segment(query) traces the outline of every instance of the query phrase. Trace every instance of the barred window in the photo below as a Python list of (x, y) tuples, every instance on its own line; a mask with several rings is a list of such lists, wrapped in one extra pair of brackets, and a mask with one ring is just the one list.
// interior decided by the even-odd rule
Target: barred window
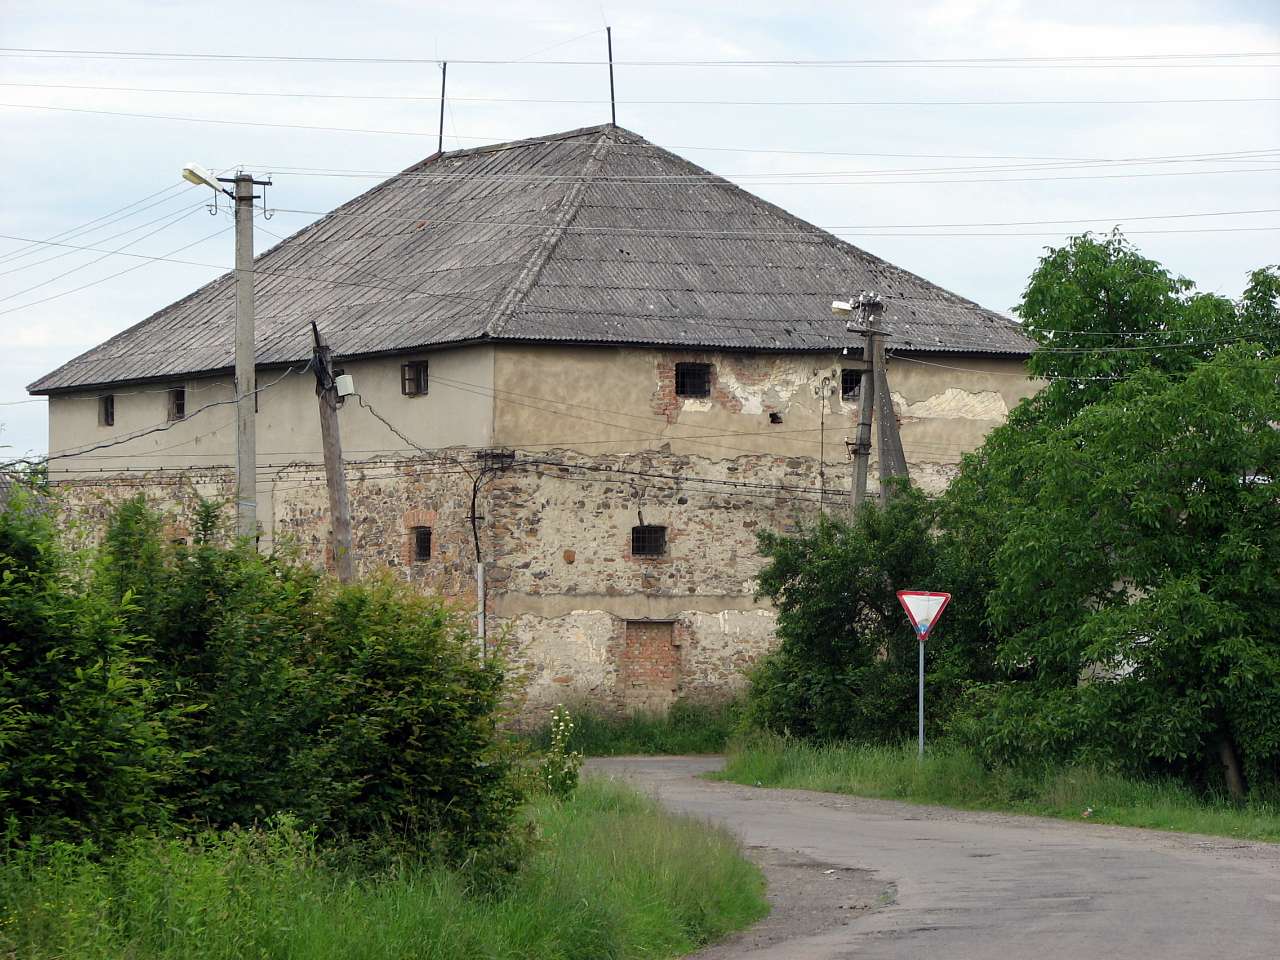
[(401, 369), (402, 389), (402, 394), (406, 396), (419, 396), (428, 394), (428, 361), (415, 361), (403, 364)]
[(184, 387), (171, 388), (168, 392), (168, 421), (177, 421), (184, 420), (186, 415), (185, 404), (186, 396), (185, 398), (186, 391)]
[(113, 426), (115, 422), (115, 412), (114, 395), (109, 394), (99, 397), (99, 414), (98, 421), (100, 426)]
[(844, 368), (841, 372), (841, 391), (842, 399), (846, 401), (856, 401), (860, 395), (862, 375), (862, 370)]
[(632, 527), (631, 552), (633, 557), (654, 557), (666, 555), (666, 536), (667, 530), (666, 526), (648, 525), (638, 525)]
[(681, 362), (675, 364), (675, 391), (677, 396), (686, 397), (709, 397), (711, 392), (711, 379), (712, 365), (708, 363)]
[(424, 562), (431, 559), (432, 547), (432, 528), (423, 526), (411, 527), (411, 532), (413, 548), (413, 562)]

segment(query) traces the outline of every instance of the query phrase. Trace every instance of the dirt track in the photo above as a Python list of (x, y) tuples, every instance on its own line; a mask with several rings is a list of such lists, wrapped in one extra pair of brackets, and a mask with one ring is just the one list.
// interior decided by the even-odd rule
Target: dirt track
[(944, 958), (948, 960), (1049, 960), (1099, 957), (1108, 960), (1187, 960), (1222, 956), (1238, 960), (1280, 957), (1280, 846), (1019, 816), (967, 812), (826, 794), (746, 787), (700, 780), (697, 775), (720, 765), (714, 758), (606, 758), (589, 762), (593, 771), (623, 778), (658, 796), (669, 808), (725, 823), (740, 835), (770, 876), (774, 914), (757, 928), (697, 955), (700, 960), (833, 960), (837, 958)]

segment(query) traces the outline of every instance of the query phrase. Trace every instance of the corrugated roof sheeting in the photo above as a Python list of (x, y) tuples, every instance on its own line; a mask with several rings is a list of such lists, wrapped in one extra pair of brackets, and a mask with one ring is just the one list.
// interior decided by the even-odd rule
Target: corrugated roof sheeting
[[(265, 365), (307, 360), (311, 351), (310, 322), (318, 322), (338, 355), (392, 352), (477, 339), (632, 343), (761, 349), (826, 350), (849, 342), (843, 321), (829, 315), (830, 299), (868, 287), (885, 295), (891, 346), (1018, 354), (1032, 347), (1012, 322), (857, 249), (621, 128), (603, 126), (550, 137), (434, 156), (376, 186), (256, 258), (257, 359)], [(234, 364), (234, 277), (228, 273), (47, 375), (29, 388), (43, 392), (228, 369)]]

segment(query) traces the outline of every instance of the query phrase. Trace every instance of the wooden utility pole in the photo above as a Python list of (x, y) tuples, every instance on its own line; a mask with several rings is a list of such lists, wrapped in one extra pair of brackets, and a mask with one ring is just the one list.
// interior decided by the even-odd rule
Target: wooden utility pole
[(235, 350), (237, 513), (236, 537), (256, 542), (257, 532), (256, 467), (256, 379), (253, 250), (253, 206), (255, 181), (251, 175), (242, 173), (233, 178), (234, 195), (236, 304)]
[(330, 511), (332, 534), (331, 545), (339, 582), (348, 583), (354, 579), (354, 558), (349, 500), (345, 476), (337, 411), (339, 398), (333, 371), (331, 350), (320, 334), (317, 325), (312, 321), (314, 343), (312, 367), (317, 380), (316, 391), (318, 399), (322, 442)]

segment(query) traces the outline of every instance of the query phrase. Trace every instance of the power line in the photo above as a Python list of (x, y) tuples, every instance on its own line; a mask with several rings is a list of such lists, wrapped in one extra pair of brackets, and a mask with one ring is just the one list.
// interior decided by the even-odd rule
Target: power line
[[(1191, 98), (959, 100), (928, 100), (838, 99), (832, 100), (658, 99), (635, 98), (616, 101), (622, 106), (657, 106), (832, 107), (914, 106), (935, 107), (1184, 105), (1272, 102), (1279, 101), (1280, 97), (1196, 97)], [(231, 90), (219, 89), (123, 86), (0, 81), (0, 87), (165, 94), (283, 99), (311, 99), (379, 102), (440, 103), (441, 97), (432, 95), (402, 95), (352, 94), (311, 91), (296, 92)], [(448, 102), (578, 105), (602, 105), (611, 101), (591, 98), (556, 98), (469, 96), (447, 96)]]
[(656, 228), (559, 225), (537, 222), (488, 220), (479, 218), (421, 217), (395, 217), (379, 214), (344, 213), (338, 210), (326, 212), (296, 208), (273, 208), (273, 212), (297, 215), (371, 219), (381, 222), (387, 222), (516, 227), (537, 230), (549, 229), (554, 226), (572, 233), (607, 235), (680, 235), (711, 236), (718, 238), (812, 238), (821, 232), (837, 234), (863, 230), (895, 229), (901, 230), (1080, 224), (1253, 215), (1280, 213), (1280, 208), (1195, 213), (992, 222), (950, 223), (868, 224), (840, 225), (789, 230), (694, 228), (684, 229), (661, 227)]
[[(56, 275), (0, 297), (0, 302), (10, 300), (57, 281), (77, 272), (88, 268), (102, 261), (175, 225), (189, 217), (194, 211), (187, 207), (175, 217), (166, 214), (165, 222), (159, 226), (113, 250), (108, 251), (95, 258), (64, 271)], [(152, 221), (144, 226), (149, 226), (157, 221)], [(68, 255), (75, 251), (67, 251)]]
[(832, 178), (874, 177), (906, 174), (924, 176), (957, 173), (981, 173), (1080, 170), (1126, 166), (1151, 166), (1179, 164), (1241, 162), (1266, 162), (1274, 159), (1280, 147), (1209, 153), (1028, 162), (934, 167), (908, 167), (849, 170), (790, 170), (738, 173), (717, 173), (709, 171), (686, 173), (605, 174), (576, 172), (551, 174), (511, 173), (495, 174), (425, 170), (392, 172), (324, 170), (315, 168), (295, 168), (261, 164), (275, 174), (338, 178), (383, 179), (397, 182), (439, 184), (450, 182), (516, 184), (611, 184), (644, 185), (660, 184), (721, 186), (725, 180), (790, 184), (789, 178), (797, 178), (802, 182), (825, 182)]
[[(154, 206), (168, 201), (161, 200), (128, 214), (126, 212), (148, 201), (179, 189), (179, 184), (172, 184), (112, 211), (73, 227), (68, 228), (41, 241), (33, 240), (25, 246), (0, 255), (0, 264), (20, 259), (39, 250), (41, 245), (51, 241), (67, 239), (77, 235), (93, 232), (105, 225), (102, 221), (118, 222), (122, 219), (126, 219)], [(94, 223), (101, 226), (92, 229)], [(194, 189), (189, 184), (186, 189)]]
[[(15, 109), (26, 109), (155, 120), (317, 131), (423, 137), (436, 136), (433, 132), (300, 124), (142, 113), (32, 104), (0, 103), (0, 107)], [(1211, 174), (1269, 172), (1280, 168), (1270, 167), (1220, 170), (1110, 174), (1098, 176), (953, 180), (867, 180), (862, 182), (873, 185), (936, 183), (950, 184), (957, 183), (1033, 182), (1047, 181), (1109, 179), (1133, 177), (1207, 175)], [(876, 171), (866, 171), (868, 177), (877, 175)], [(784, 185), (786, 181), (765, 181)], [(465, 139), (485, 139), (471, 137)]]
[[(45, 264), (74, 255), (78, 251), (70, 249), (46, 258), (0, 271), (0, 276), (6, 276), (15, 273), (32, 270)], [(99, 244), (108, 243), (157, 223), (173, 215), (177, 211), (170, 209), (160, 216), (146, 222), (94, 241)], [(137, 215), (134, 213), (103, 224), (98, 229), (131, 217)], [(203, 201), (196, 204), (184, 206), (180, 210), (189, 211), (203, 205)], [(30, 246), (38, 249), (45, 243), (34, 243)], [(27, 255), (37, 251), (33, 248)], [(95, 231), (83, 231), (82, 233), (97, 232)], [(76, 239), (75, 235), (66, 239)]]
[[(0, 310), (1, 316), (57, 299), (117, 278), (154, 262), (169, 262), (200, 266), (212, 266), (224, 271), (232, 269), (219, 265), (205, 264), (173, 258), (172, 254), (178, 253), (208, 241), (227, 232), (233, 228), (228, 226), (220, 229), (206, 236), (173, 249), (164, 255), (152, 256), (129, 252), (122, 249), (112, 250), (44, 241), (33, 241), (39, 243), (87, 251), (106, 253), (125, 257), (141, 259), (142, 262), (109, 275), (43, 298)], [(23, 239), (6, 236), (0, 235), (4, 239)]]
[[(676, 58), (616, 60), (614, 65), (642, 67), (959, 67), (974, 68), (997, 67), (1137, 67), (1145, 69), (1156, 67), (1206, 67), (1239, 66), (1250, 68), (1280, 66), (1272, 63), (1254, 64), (1231, 63), (1215, 64), (1200, 62), (1207, 60), (1240, 60), (1280, 58), (1280, 52), (1243, 52), (1152, 54), (1074, 55), (1024, 57), (810, 59)], [(459, 58), (298, 56), (188, 52), (2, 47), (0, 56), (25, 57), (40, 59), (87, 58), (257, 62), (438, 65), (446, 59), (451, 63), (479, 65), (604, 66), (608, 61), (595, 59), (543, 60), (500, 58)]]
[[(117, 446), (159, 432), (164, 432), (180, 424), (185, 423), (206, 410), (238, 402), (237, 397), (224, 400), (214, 401), (203, 405), (179, 420), (169, 420), (126, 436), (103, 442), (78, 450), (70, 448), (51, 452), (40, 462), (47, 462), (56, 459), (76, 457), (98, 450)], [(296, 371), (294, 367), (288, 367), (280, 377), (253, 391), (251, 395), (257, 395), (274, 386)]]

